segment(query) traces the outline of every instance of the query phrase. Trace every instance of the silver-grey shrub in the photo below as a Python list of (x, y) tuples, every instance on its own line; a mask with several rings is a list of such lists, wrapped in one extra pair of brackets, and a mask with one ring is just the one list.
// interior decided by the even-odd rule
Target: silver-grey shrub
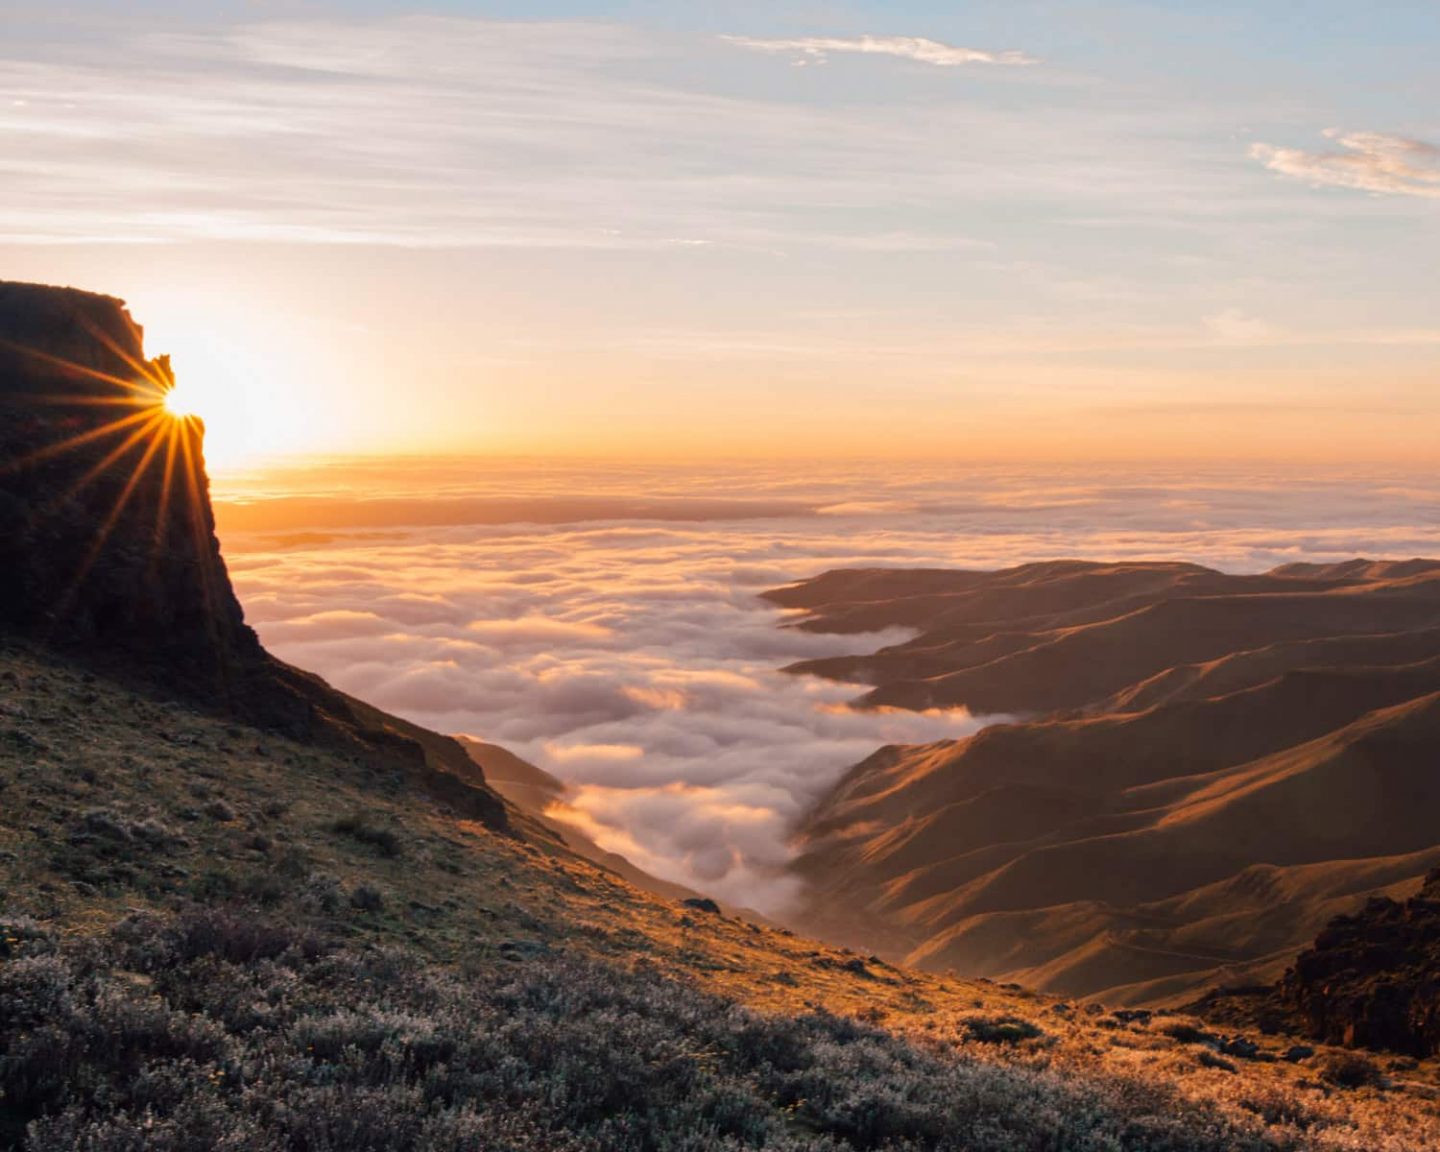
[(99, 944), (20, 941), (16, 957), (0, 966), (0, 1086), (5, 1103), (0, 1145), (44, 1152), (269, 1152), (446, 1152), (505, 1148), (561, 1152), (668, 1152), (754, 1148), (814, 1152), (854, 1149), (951, 1149), (975, 1152), (1111, 1152), (1118, 1149), (1206, 1152), (1284, 1147), (1226, 1122), (1218, 1113), (1137, 1081), (1089, 1080), (927, 1048), (864, 1023), (823, 1013), (767, 1018), (677, 979), (551, 955), (456, 972), (399, 950), (349, 951), (324, 947), (306, 935), (232, 912), (197, 910), (172, 919), (132, 918)]

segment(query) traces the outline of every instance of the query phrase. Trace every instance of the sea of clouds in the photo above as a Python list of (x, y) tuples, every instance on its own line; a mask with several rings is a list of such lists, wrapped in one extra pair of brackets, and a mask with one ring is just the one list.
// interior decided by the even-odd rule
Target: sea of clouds
[(766, 912), (783, 914), (799, 883), (786, 870), (794, 822), (847, 771), (882, 745), (963, 737), (988, 721), (964, 712), (861, 712), (846, 707), (861, 689), (779, 671), (794, 660), (877, 649), (904, 635), (828, 636), (798, 631), (758, 593), (838, 566), (997, 566), (1055, 557), (1187, 559), (1235, 571), (1257, 571), (1291, 561), (1440, 554), (1440, 484), (1429, 478), (1138, 475), (1134, 473), (961, 471), (888, 465), (840, 470), (593, 468), (448, 462), (282, 471), (221, 482), (216, 491), (225, 554), (248, 617), (270, 650), (361, 698), (432, 728), (498, 743), (556, 775), (570, 787), (560, 816), (654, 874)]

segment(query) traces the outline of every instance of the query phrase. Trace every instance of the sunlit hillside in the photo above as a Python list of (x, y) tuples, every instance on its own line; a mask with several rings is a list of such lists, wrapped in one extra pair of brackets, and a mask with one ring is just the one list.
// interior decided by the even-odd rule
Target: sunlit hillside
[(731, 916), (649, 896), (547, 841), (495, 832), (416, 795), (386, 762), (294, 741), (132, 688), (13, 643), (1, 653), (0, 844), (7, 877), (0, 1006), (7, 1043), (0, 1061), (8, 1139), (36, 1149), (148, 1147), (461, 1149), (507, 1142), (538, 1148), (764, 1147), (845, 1148), (1431, 1148), (1440, 1129), (1440, 1066), (1315, 1047), (1283, 1035), (1221, 1033), (1181, 1013), (1115, 1013), (993, 985), (908, 971)]

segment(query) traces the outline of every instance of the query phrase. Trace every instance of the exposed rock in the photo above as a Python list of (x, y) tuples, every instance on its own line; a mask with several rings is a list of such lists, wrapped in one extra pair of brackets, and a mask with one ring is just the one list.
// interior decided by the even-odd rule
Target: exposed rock
[(140, 330), (117, 299), (72, 290), (0, 282), (0, 611), (0, 626), (52, 645), (83, 649), (88, 655), (118, 657), (153, 676), (215, 700), (235, 694), (237, 680), (263, 653), (233, 594), (215, 536), (202, 453), (203, 426), (167, 415), (162, 399), (173, 383), (167, 359), (146, 360)]
[(1432, 872), (1420, 894), (1404, 902), (1376, 897), (1357, 915), (1337, 917), (1297, 959), (1280, 984), (1280, 995), (1300, 1018), (1311, 1036), (1329, 1043), (1391, 1050), (1419, 1057), (1440, 1053), (1440, 872)]
[(712, 899), (704, 897), (694, 897), (683, 900), (683, 905), (688, 908), (714, 915), (720, 914), (721, 910), (718, 904)]
[(504, 803), (485, 786), (482, 771), (456, 742), (370, 707), (269, 656), (245, 622), (216, 539), (200, 421), (171, 415), (162, 403), (175, 382), (166, 357), (146, 359), (141, 330), (118, 299), (67, 288), (0, 282), (0, 634), (64, 651), (113, 677), (156, 685), (215, 711), (298, 737), (352, 750), (382, 769), (397, 771), (463, 815), (501, 828), (509, 823)]

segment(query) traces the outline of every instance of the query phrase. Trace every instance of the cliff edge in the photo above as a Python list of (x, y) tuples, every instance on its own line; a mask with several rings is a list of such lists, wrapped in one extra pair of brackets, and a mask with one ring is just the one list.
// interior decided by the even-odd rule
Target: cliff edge
[(146, 358), (142, 331), (117, 298), (66, 288), (0, 281), (0, 636), (45, 647), (127, 683), (146, 684), (216, 713), (393, 765), (463, 815), (500, 828), (510, 824), (504, 803), (484, 785), (482, 771), (456, 742), (365, 705), (269, 655), (245, 622), (217, 540), (203, 453), (204, 424), (170, 412), (164, 401), (175, 381), (167, 357)]

